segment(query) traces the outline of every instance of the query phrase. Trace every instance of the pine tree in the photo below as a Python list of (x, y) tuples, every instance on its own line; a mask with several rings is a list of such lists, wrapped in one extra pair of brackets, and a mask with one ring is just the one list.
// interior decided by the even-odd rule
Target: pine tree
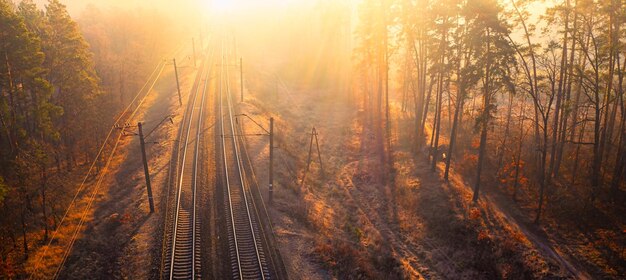
[[(9, 214), (6, 219), (21, 224), (24, 254), (28, 254), (27, 232), (31, 217), (35, 211), (32, 206), (32, 199), (37, 197), (36, 188), (36, 180), (28, 180), (45, 168), (46, 160), (47, 143), (59, 138), (52, 124), (52, 118), (57, 116), (61, 113), (61, 109), (49, 103), (51, 92), (51, 85), (42, 77), (47, 73), (43, 67), (44, 56), (40, 47), (40, 42), (36, 35), (29, 31), (23, 19), (8, 2), (3, 0), (0, 4), (0, 52), (2, 59), (0, 65), (0, 120), (4, 134), (0, 139), (0, 176), (4, 178), (3, 183), (7, 198), (3, 200), (4, 207), (19, 209), (17, 213)], [(42, 208), (45, 217), (47, 207), (43, 199)], [(45, 196), (45, 183), (41, 191)]]
[(501, 7), (496, 0), (472, 0), (467, 2), (465, 9), (468, 33), (472, 41), (474, 56), (479, 67), (478, 73), (481, 78), (483, 105), (482, 111), (477, 119), (476, 125), (480, 132), (480, 142), (473, 198), (474, 202), (478, 200), (483, 166), (486, 156), (488, 126), (492, 120), (493, 113), (496, 109), (496, 93), (506, 90), (513, 90), (510, 72), (510, 67), (514, 64), (512, 47), (507, 39), (510, 31), (503, 16)]
[(58, 121), (57, 125), (62, 135), (63, 145), (66, 150), (65, 156), (68, 169), (76, 164), (76, 157), (79, 150), (86, 151), (90, 144), (79, 133), (91, 130), (96, 121), (96, 108), (94, 100), (101, 93), (98, 84), (99, 80), (94, 68), (91, 52), (78, 27), (77, 23), (72, 20), (67, 11), (65, 6), (57, 0), (51, 0), (46, 7), (46, 19), (47, 27), (43, 39), (43, 48), (46, 55), (45, 66), (49, 70), (48, 79), (54, 87), (53, 102), (64, 108), (65, 113)]

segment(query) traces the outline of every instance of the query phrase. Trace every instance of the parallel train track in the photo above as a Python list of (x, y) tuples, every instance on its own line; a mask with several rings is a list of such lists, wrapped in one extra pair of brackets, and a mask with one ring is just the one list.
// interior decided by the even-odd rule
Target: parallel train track
[[(176, 162), (175, 187), (172, 192), (173, 198), (168, 202), (172, 210), (166, 213), (166, 226), (161, 274), (162, 279), (199, 279), (203, 274), (210, 278), (211, 272), (202, 270), (201, 245), (200, 212), (198, 191), (202, 173), (198, 167), (202, 160), (201, 143), (208, 141), (202, 136), (206, 125), (205, 111), (210, 72), (218, 75), (216, 94), (215, 122), (216, 134), (216, 166), (220, 166), (220, 179), (224, 193), (224, 230), (227, 237), (224, 241), (225, 258), (211, 261), (224, 264), (229, 268), (223, 273), (231, 275), (233, 279), (274, 279), (273, 255), (266, 256), (263, 225), (260, 220), (246, 175), (245, 147), (239, 136), (243, 133), (237, 123), (235, 118), (227, 63), (223, 47), (221, 60), (215, 59), (220, 67), (215, 71), (211, 71), (212, 56), (205, 60), (195, 81), (178, 137), (177, 153), (174, 160)], [(218, 51), (214, 49), (216, 57)]]
[(249, 195), (249, 188), (245, 179), (243, 163), (239, 141), (237, 141), (238, 135), (234, 118), (229, 79), (228, 68), (224, 60), (224, 51), (222, 48), (222, 60), (220, 72), (219, 93), (219, 107), (221, 139), (223, 171), (223, 182), (225, 186), (226, 198), (225, 212), (228, 216), (227, 221), (228, 244), (231, 270), (233, 279), (270, 279), (270, 271), (267, 259), (262, 247), (260, 225), (255, 214), (253, 198)]
[(200, 158), (200, 147), (202, 138), (205, 102), (209, 81), (208, 77), (210, 67), (204, 62), (200, 69), (199, 78), (196, 82), (196, 87), (189, 101), (186, 115), (179, 139), (179, 155), (178, 181), (176, 186), (173, 211), (168, 225), (171, 229), (166, 237), (167, 247), (164, 266), (163, 278), (174, 279), (201, 279), (201, 262), (200, 223), (197, 199), (198, 179), (199, 171), (198, 166)]

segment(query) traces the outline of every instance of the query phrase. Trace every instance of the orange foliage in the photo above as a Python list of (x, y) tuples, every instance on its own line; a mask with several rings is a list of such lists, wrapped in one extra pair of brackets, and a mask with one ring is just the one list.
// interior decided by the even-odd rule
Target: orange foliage
[(126, 213), (124, 214), (123, 214), (119, 222), (122, 224), (125, 224), (130, 223), (134, 220), (133, 219), (130, 213)]
[(477, 239), (480, 241), (489, 240), (490, 238), (488, 230), (484, 229), (479, 231)]
[(480, 145), (480, 143), (479, 139), (474, 139), (471, 144), (471, 147), (475, 149), (478, 149)]
[(463, 159), (464, 163), (466, 163), (474, 165), (477, 163), (478, 159), (478, 155), (474, 154), (466, 153), (463, 155)]
[(478, 160), (478, 156), (476, 154), (470, 153), (466, 151), (463, 155), (462, 161), (457, 165), (457, 169), (463, 174), (468, 174), (474, 170)]
[(13, 264), (10, 258), (0, 258), (0, 275), (3, 275), (9, 279), (11, 279), (15, 277), (17, 273)]
[(471, 208), (469, 214), (469, 218), (472, 220), (476, 220), (480, 218), (481, 216), (480, 210), (476, 208)]

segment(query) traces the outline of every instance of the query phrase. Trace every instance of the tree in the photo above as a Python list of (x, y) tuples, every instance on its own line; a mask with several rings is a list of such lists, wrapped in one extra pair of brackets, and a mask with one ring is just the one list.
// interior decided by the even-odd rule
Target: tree
[[(439, 139), (441, 128), (441, 124), (443, 97), (444, 85), (449, 83), (445, 81), (450, 76), (445, 74), (450, 72), (450, 60), (449, 32), (452, 26), (451, 23), (455, 18), (455, 14), (456, 6), (454, 2), (450, 1), (443, 1), (437, 3), (433, 10), (435, 17), (433, 30), (439, 37), (437, 51), (432, 55), (436, 58), (436, 62), (431, 67), (431, 72), (436, 73), (436, 106), (433, 127), (433, 136), (434, 140), (431, 144), (432, 150), (432, 157), (431, 170), (435, 172), (439, 151)], [(447, 91), (450, 97), (450, 91), (448, 87)]]
[(457, 136), (460, 125), (465, 100), (467, 97), (467, 91), (471, 89), (481, 79), (477, 72), (479, 70), (474, 60), (474, 49), (473, 41), (468, 32), (467, 24), (462, 22), (460, 13), (456, 18), (456, 30), (454, 39), (456, 43), (456, 55), (452, 60), (453, 66), (456, 70), (456, 91), (455, 109), (452, 127), (450, 134), (450, 140), (444, 175), (444, 179), (448, 180), (451, 162), (457, 143)]
[[(45, 155), (46, 144), (57, 139), (58, 135), (52, 124), (52, 118), (61, 114), (61, 109), (48, 102), (51, 95), (51, 85), (42, 77), (47, 73), (43, 67), (44, 56), (40, 47), (40, 42), (36, 35), (29, 31), (22, 17), (16, 13), (12, 6), (8, 2), (3, 0), (0, 4), (0, 51), (3, 63), (0, 63), (0, 121), (4, 135), (0, 140), (0, 175), (3, 179), (3, 203), (5, 207), (13, 208), (21, 210), (7, 218), (12, 222), (17, 222), (21, 225), (24, 254), (27, 255), (29, 250), (27, 236), (31, 215), (34, 211), (32, 205), (31, 199), (36, 197), (34, 180), (27, 180), (37, 168), (33, 164), (37, 163), (41, 166), (45, 166), (45, 156), (40, 156), (38, 161), (27, 161), (34, 154)], [(45, 216), (46, 205), (44, 199), (42, 207)], [(45, 196), (45, 183), (42, 190)]]
[(46, 54), (45, 66), (49, 69), (48, 79), (55, 89), (52, 99), (54, 103), (64, 108), (65, 112), (57, 123), (62, 135), (63, 145), (66, 151), (65, 155), (67, 168), (71, 170), (72, 166), (76, 164), (76, 154), (80, 147), (85, 151), (90, 145), (85, 137), (80, 137), (81, 132), (88, 131), (97, 123), (94, 112), (98, 111), (95, 101), (96, 97), (101, 94), (98, 84), (99, 80), (95, 72), (91, 53), (88, 45), (83, 38), (76, 23), (72, 20), (67, 12), (66, 7), (57, 0), (51, 0), (46, 7), (46, 19), (47, 27), (43, 41), (43, 49)]
[(468, 27), (468, 34), (471, 39), (473, 54), (476, 64), (480, 66), (478, 74), (481, 78), (483, 107), (476, 123), (477, 127), (480, 131), (480, 139), (473, 198), (474, 203), (478, 200), (483, 165), (486, 157), (488, 127), (492, 119), (492, 115), (496, 109), (495, 100), (496, 94), (503, 90), (514, 90), (510, 75), (510, 67), (514, 64), (512, 47), (507, 39), (510, 31), (503, 17), (501, 7), (495, 0), (470, 0), (464, 8), (465, 17)]

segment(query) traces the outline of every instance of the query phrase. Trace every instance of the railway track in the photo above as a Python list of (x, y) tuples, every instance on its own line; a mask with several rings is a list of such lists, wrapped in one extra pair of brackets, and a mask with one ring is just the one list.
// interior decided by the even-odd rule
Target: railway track
[(165, 237), (166, 241), (166, 261), (163, 265), (162, 278), (175, 279), (201, 279), (201, 253), (200, 224), (197, 195), (199, 171), (198, 164), (201, 159), (200, 148), (205, 116), (204, 112), (207, 89), (209, 82), (209, 66), (206, 61), (212, 61), (210, 57), (201, 65), (199, 75), (189, 100), (179, 139), (178, 170), (177, 182), (175, 193), (173, 211), (168, 218), (168, 232)]
[(222, 116), (219, 121), (221, 136), (221, 143), (223, 171), (223, 180), (225, 195), (225, 212), (227, 216), (228, 253), (230, 258), (230, 265), (233, 279), (270, 279), (270, 269), (263, 248), (260, 226), (254, 207), (253, 199), (250, 194), (245, 177), (240, 145), (234, 117), (228, 70), (224, 56), (224, 50), (222, 47), (222, 59), (220, 71), (219, 92), (219, 116)]

